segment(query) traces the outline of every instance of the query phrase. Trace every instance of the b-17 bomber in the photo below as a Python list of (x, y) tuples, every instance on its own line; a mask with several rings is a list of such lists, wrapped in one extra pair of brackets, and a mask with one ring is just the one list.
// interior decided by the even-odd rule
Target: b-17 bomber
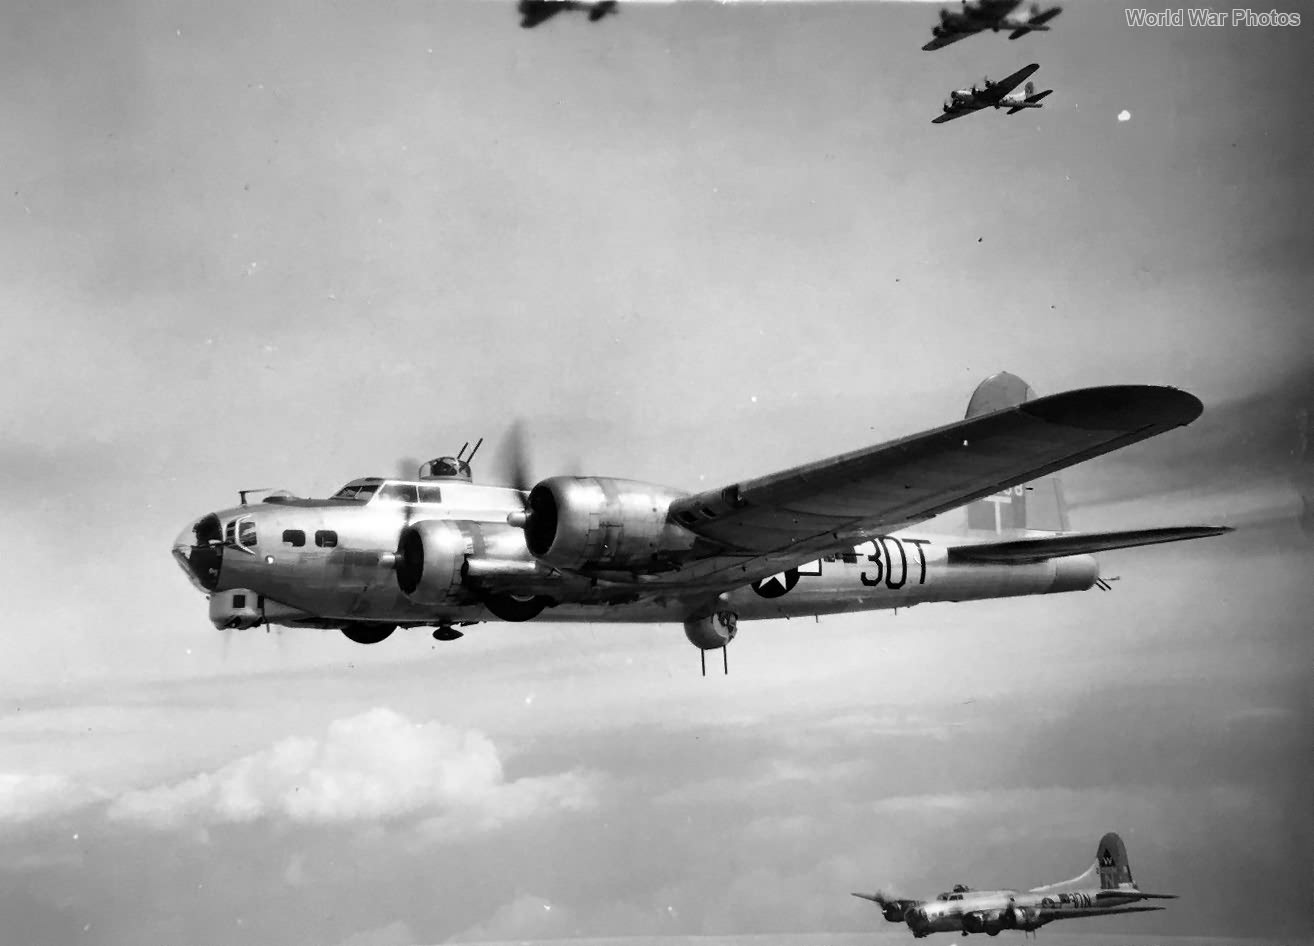
[[(355, 478), (326, 499), (306, 499), (278, 491), (213, 512), (192, 520), (174, 542), (173, 555), (190, 581), (209, 598), (209, 619), (219, 629), (246, 629), (264, 625), (337, 629), (357, 643), (378, 644), (400, 628), (429, 627), (440, 641), (459, 638), (463, 628), (485, 621), (677, 623), (700, 652), (723, 650), (735, 638), (740, 622), (1104, 588), (1093, 552), (1210, 536), (1231, 530), (1211, 526), (1086, 533), (1070, 532), (1058, 470), (1188, 424), (1203, 411), (1198, 399), (1178, 389), (1149, 386), (1096, 387), (1037, 398), (1025, 382), (1004, 372), (978, 386), (961, 421), (908, 437), (701, 492), (605, 476), (552, 476), (533, 484), (518, 449), (509, 488), (474, 484), (468, 449), (431, 461), (411, 476)], [(965, 528), (935, 517), (965, 507)]]
[(1160, 906), (1144, 905), (1142, 901), (1154, 899), (1176, 899), (1176, 895), (1144, 893), (1134, 884), (1123, 840), (1111, 831), (1100, 840), (1094, 862), (1084, 873), (1070, 880), (1026, 890), (975, 890), (961, 883), (931, 900), (907, 899), (879, 891), (873, 894), (856, 893), (852, 895), (876, 903), (889, 923), (905, 923), (918, 939), (937, 932), (985, 933), (993, 937), (1005, 930), (1033, 932), (1048, 923), (1060, 920), (1163, 910)]
[(1018, 16), (1013, 13), (1020, 4), (1020, 0), (963, 0), (960, 9), (944, 8), (940, 11), (940, 22), (932, 28), (933, 38), (921, 48), (925, 51), (934, 51), (978, 33), (986, 31), (1009, 31), (1009, 40), (1015, 40), (1034, 31), (1049, 31), (1048, 22), (1061, 13), (1061, 7), (1052, 7), (1043, 11), (1038, 4), (1033, 4), (1027, 17)]
[(564, 12), (586, 12), (590, 22), (596, 22), (610, 14), (617, 14), (618, 0), (597, 0), (597, 2), (583, 2), (583, 0), (519, 0), (517, 10), (521, 17), (520, 27), (525, 28), (532, 28)]
[(969, 89), (953, 90), (943, 106), (942, 114), (932, 119), (932, 123), (944, 123), (987, 108), (1008, 108), (1007, 115), (1013, 115), (1025, 109), (1042, 107), (1042, 100), (1051, 94), (1052, 90), (1035, 91), (1034, 84), (1028, 81), (1021, 90), (1016, 90), (1018, 85), (1027, 79), (1039, 69), (1039, 64), (1031, 64), (997, 82), (985, 77), (981, 87), (974, 86)]

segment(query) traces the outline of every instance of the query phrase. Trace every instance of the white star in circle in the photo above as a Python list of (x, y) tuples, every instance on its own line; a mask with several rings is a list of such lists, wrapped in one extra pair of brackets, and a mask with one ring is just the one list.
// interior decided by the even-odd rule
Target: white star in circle
[(763, 579), (759, 587), (766, 588), (769, 584), (773, 583), (783, 590), (787, 588), (787, 577), (785, 572), (781, 572), (764, 579)]

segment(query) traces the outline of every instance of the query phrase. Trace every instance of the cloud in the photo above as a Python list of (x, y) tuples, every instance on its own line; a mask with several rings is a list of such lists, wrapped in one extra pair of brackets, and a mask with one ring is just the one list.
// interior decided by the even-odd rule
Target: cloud
[(449, 938), (448, 942), (468, 942), (554, 939), (571, 934), (572, 912), (539, 896), (525, 894), (498, 908), (488, 919)]
[(97, 800), (99, 793), (78, 784), (64, 776), (55, 774), (0, 773), (0, 827), (31, 822), (44, 817), (76, 809)]
[(342, 941), (338, 946), (409, 946), (419, 941), (406, 923), (400, 921), (396, 921), (386, 926), (357, 933)]
[(426, 832), (445, 837), (485, 830), (553, 808), (582, 809), (595, 803), (594, 777), (579, 772), (506, 781), (497, 748), (484, 734), (434, 723), (418, 724), (391, 710), (380, 708), (333, 722), (321, 739), (289, 738), (213, 771), (174, 784), (126, 793), (110, 805), (110, 818), (162, 828), (251, 822), (267, 818), (305, 824), (335, 824), (393, 819), (431, 813)]

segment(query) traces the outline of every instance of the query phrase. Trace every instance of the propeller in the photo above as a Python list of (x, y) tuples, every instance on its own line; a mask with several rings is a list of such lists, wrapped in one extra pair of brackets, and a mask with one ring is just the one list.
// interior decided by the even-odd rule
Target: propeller
[(502, 449), (499, 456), (501, 468), (499, 472), (504, 483), (522, 492), (530, 491), (535, 481), (531, 473), (528, 453), (526, 426), (523, 419), (516, 419), (509, 428), (503, 440)]
[(503, 439), (502, 448), (499, 454), (500, 478), (503, 482), (521, 493), (523, 507), (521, 511), (508, 514), (507, 523), (522, 530), (528, 521), (529, 509), (527, 494), (534, 484), (529, 462), (526, 429), (523, 419), (517, 418), (511, 425)]

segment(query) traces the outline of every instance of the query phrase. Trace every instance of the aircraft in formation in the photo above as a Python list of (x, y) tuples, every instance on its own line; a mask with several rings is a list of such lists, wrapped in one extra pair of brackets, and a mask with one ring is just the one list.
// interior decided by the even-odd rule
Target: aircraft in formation
[(933, 38), (921, 48), (926, 51), (934, 51), (981, 32), (1009, 30), (1009, 40), (1015, 40), (1033, 31), (1049, 31), (1048, 22), (1061, 13), (1061, 6), (1042, 11), (1037, 3), (1032, 6), (1029, 15), (1022, 17), (1013, 15), (1021, 0), (963, 0), (961, 9), (941, 8), (939, 23), (932, 28)]
[(906, 923), (917, 939), (938, 932), (985, 933), (994, 937), (1004, 930), (1035, 931), (1047, 923), (1059, 920), (1161, 910), (1165, 907), (1142, 905), (1140, 901), (1155, 899), (1176, 899), (1176, 895), (1142, 893), (1133, 881), (1124, 843), (1117, 833), (1109, 832), (1099, 841), (1095, 861), (1084, 873), (1070, 880), (1027, 890), (975, 890), (960, 884), (932, 900), (902, 899), (879, 891), (873, 894), (853, 893), (857, 897), (878, 903), (888, 923)]
[[(938, 49), (979, 32), (1009, 30), (1011, 40), (1033, 31), (1049, 31), (1048, 23), (1062, 11), (1060, 6), (1044, 10), (1034, 4), (1026, 18), (1013, 15), (1021, 0), (963, 0), (960, 10), (944, 8), (940, 11), (940, 23), (933, 27), (933, 39), (921, 48), (928, 51)], [(986, 78), (984, 89), (954, 90), (944, 105), (943, 114), (934, 119), (933, 123), (943, 123), (987, 107), (1008, 107), (1010, 116), (1024, 109), (1041, 107), (1040, 103), (1052, 90), (1035, 93), (1030, 82), (1020, 94), (1011, 92), (1025, 77), (1038, 69), (1035, 64), (997, 84)], [(533, 28), (563, 12), (586, 12), (591, 23), (618, 12), (618, 0), (519, 0), (517, 8), (523, 28)]]
[[(1002, 372), (977, 387), (963, 421), (876, 446), (697, 493), (625, 479), (555, 475), (531, 486), (521, 451), (516, 450), (513, 488), (474, 485), (467, 449), (424, 465), (415, 477), (354, 479), (327, 499), (303, 499), (279, 490), (255, 504), (242, 491), (239, 505), (199, 516), (176, 538), (172, 554), (193, 584), (209, 598), (209, 617), (217, 628), (289, 627), (334, 628), (358, 644), (380, 643), (398, 628), (435, 627), (434, 638), (449, 641), (480, 621), (682, 622), (687, 639), (703, 652), (725, 648), (736, 636), (739, 621), (817, 615), (1104, 587), (1093, 552), (1221, 534), (1225, 527), (1192, 527), (1097, 533), (1070, 533), (1060, 486), (1053, 472), (1191, 422), (1203, 411), (1198, 399), (1177, 389), (1147, 386), (1097, 387), (1037, 398), (1024, 381)], [(947, 530), (932, 518), (965, 505), (966, 530)]]
[(987, 108), (1008, 108), (1007, 114), (1011, 115), (1028, 108), (1040, 108), (1044, 98), (1051, 94), (1052, 90), (1035, 91), (1034, 84), (1028, 81), (1020, 91), (1016, 87), (1039, 69), (1039, 64), (1031, 64), (998, 82), (985, 78), (981, 88), (975, 87), (951, 91), (949, 98), (944, 102), (942, 114), (933, 119), (931, 123), (944, 123)]
[(586, 12), (590, 22), (597, 22), (609, 14), (616, 14), (618, 10), (617, 0), (597, 0), (597, 2), (582, 2), (582, 0), (519, 0), (517, 9), (522, 18), (520, 24), (521, 28), (532, 28), (561, 13), (571, 11)]

